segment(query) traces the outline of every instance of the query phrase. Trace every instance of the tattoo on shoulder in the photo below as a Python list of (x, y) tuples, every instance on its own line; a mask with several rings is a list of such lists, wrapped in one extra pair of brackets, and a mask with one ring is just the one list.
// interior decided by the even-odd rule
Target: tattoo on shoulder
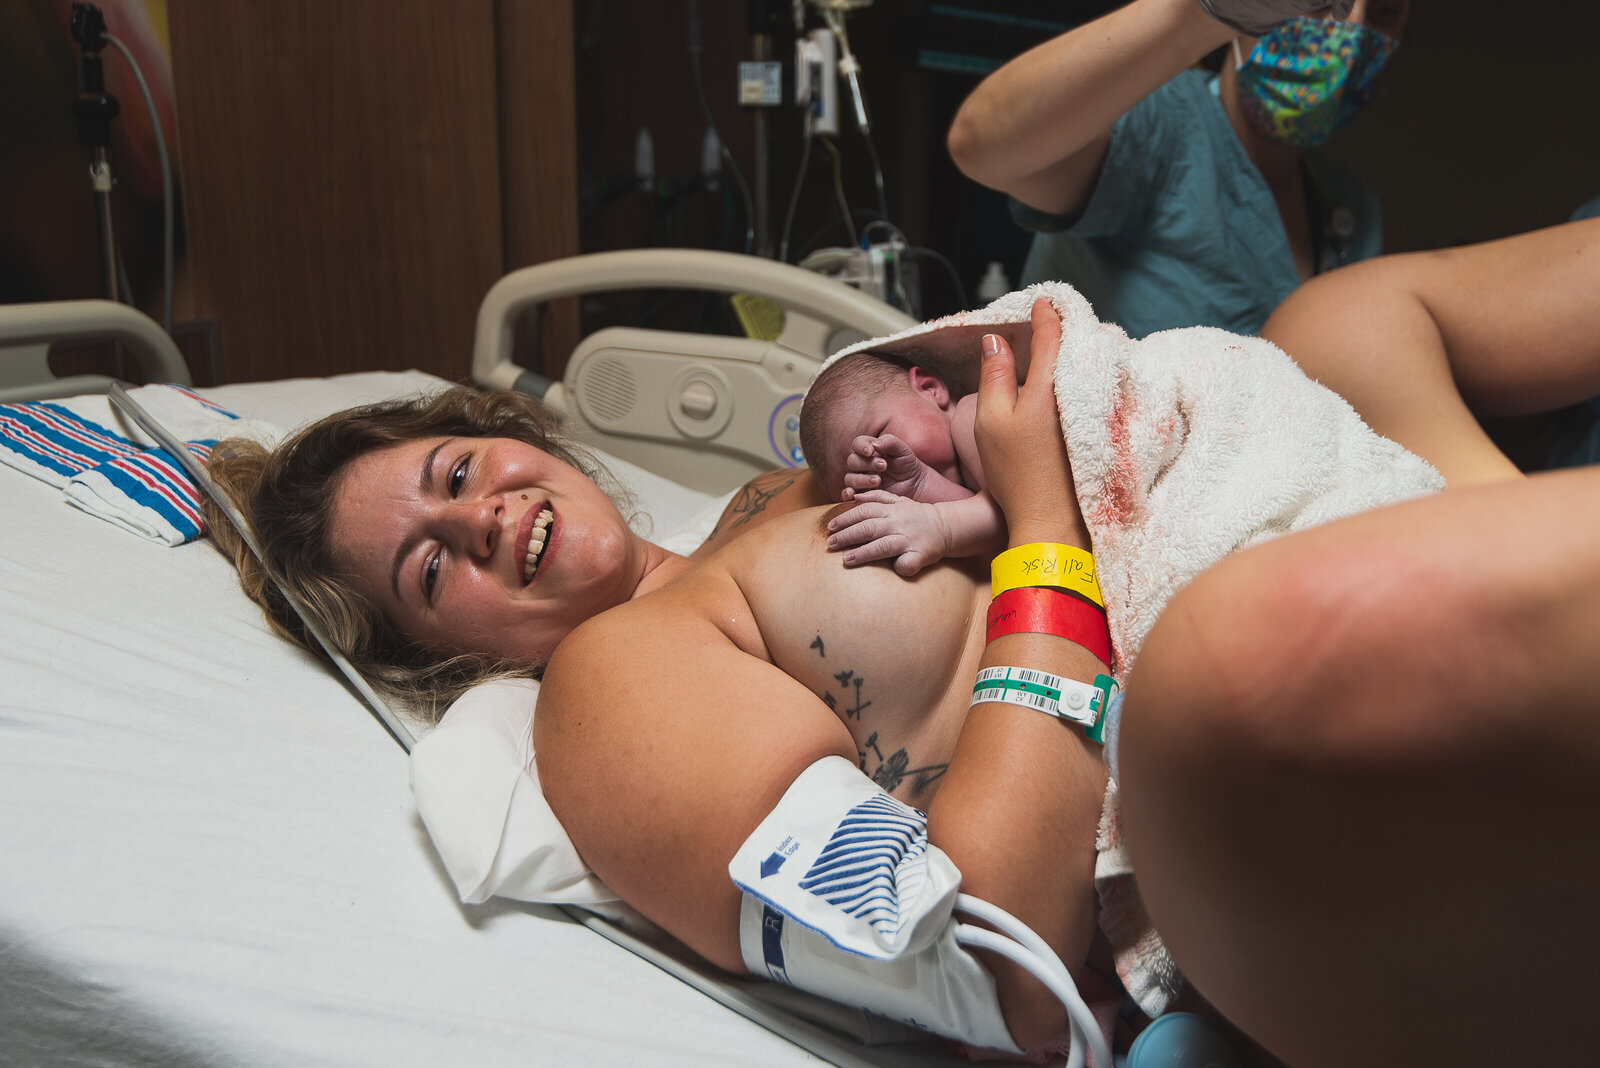
[(773, 499), (796, 482), (803, 472), (778, 470), (759, 475), (747, 482), (735, 495), (727, 507), (710, 537), (714, 538), (728, 531), (735, 530), (749, 522), (767, 508)]

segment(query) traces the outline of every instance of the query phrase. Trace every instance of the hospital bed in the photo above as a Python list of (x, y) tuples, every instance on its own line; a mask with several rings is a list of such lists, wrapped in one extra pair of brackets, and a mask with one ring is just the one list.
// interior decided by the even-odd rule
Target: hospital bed
[[(565, 909), (503, 901), (463, 906), (415, 810), (405, 754), (332, 669), (272, 635), (223, 558), (203, 540), (171, 548), (140, 539), (64, 503), (60, 489), (0, 466), (0, 601), (0, 1064), (131, 1065), (924, 1064), (959, 1063), (945, 1047), (925, 1042), (872, 1044), (798, 1014), (777, 988), (716, 974), (663, 943)], [(584, 257), (511, 274), (485, 297), (472, 371), (479, 382), (544, 390), (600, 449), (649, 512), (655, 533), (689, 537), (746, 472), (788, 463), (786, 419), (815, 362), (838, 343), (906, 325), (898, 311), (791, 267), (717, 254), (650, 254)], [(509, 362), (513, 322), (542, 300), (597, 288), (701, 286), (753, 293), (786, 305), (786, 323), (770, 342), (619, 330), (586, 338), (560, 384), (543, 381)], [(53, 380), (42, 353), (51, 340), (117, 339), (156, 380), (187, 380), (171, 342), (139, 314), (98, 301), (0, 308), (0, 400), (94, 392), (105, 380)], [(410, 371), (231, 385), (196, 391), (224, 408), (287, 428), (357, 402), (439, 388), (443, 380)], [(620, 370), (635, 376), (634, 396), (656, 407), (650, 419), (623, 420), (594, 396)], [(709, 476), (692, 459), (711, 455)]]

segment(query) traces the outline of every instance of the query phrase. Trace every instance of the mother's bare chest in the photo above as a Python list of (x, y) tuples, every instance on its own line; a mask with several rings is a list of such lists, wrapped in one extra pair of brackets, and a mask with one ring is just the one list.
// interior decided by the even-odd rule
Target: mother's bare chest
[(738, 578), (773, 663), (816, 695), (837, 716), (854, 740), (860, 767), (883, 788), (915, 805), (926, 805), (936, 790), (964, 719), (981, 648), (982, 610), (987, 600), (977, 568), (959, 564), (934, 568), (908, 581), (882, 566), (846, 570), (837, 555), (827, 553), (819, 538), (785, 539), (741, 562)]

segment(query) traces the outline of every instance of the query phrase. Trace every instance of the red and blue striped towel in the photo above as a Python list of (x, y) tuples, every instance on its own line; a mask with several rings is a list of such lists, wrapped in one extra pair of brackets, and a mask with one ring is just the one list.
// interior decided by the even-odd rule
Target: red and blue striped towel
[[(94, 395), (67, 399), (0, 405), (0, 461), (61, 488), (68, 503), (143, 537), (168, 545), (179, 545), (198, 537), (205, 529), (199, 491), (175, 458), (137, 433), (125, 433), (106, 396)], [(132, 391), (135, 398), (205, 463), (218, 439), (238, 435), (263, 437), (261, 424), (241, 418), (183, 386), (148, 386)]]

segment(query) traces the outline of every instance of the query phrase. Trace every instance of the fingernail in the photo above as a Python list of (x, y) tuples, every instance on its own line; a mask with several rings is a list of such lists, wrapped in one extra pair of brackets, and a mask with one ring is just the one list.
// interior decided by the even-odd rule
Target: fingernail
[(992, 334), (985, 334), (982, 339), (982, 351), (984, 356), (995, 356), (999, 351), (999, 339), (997, 335)]

